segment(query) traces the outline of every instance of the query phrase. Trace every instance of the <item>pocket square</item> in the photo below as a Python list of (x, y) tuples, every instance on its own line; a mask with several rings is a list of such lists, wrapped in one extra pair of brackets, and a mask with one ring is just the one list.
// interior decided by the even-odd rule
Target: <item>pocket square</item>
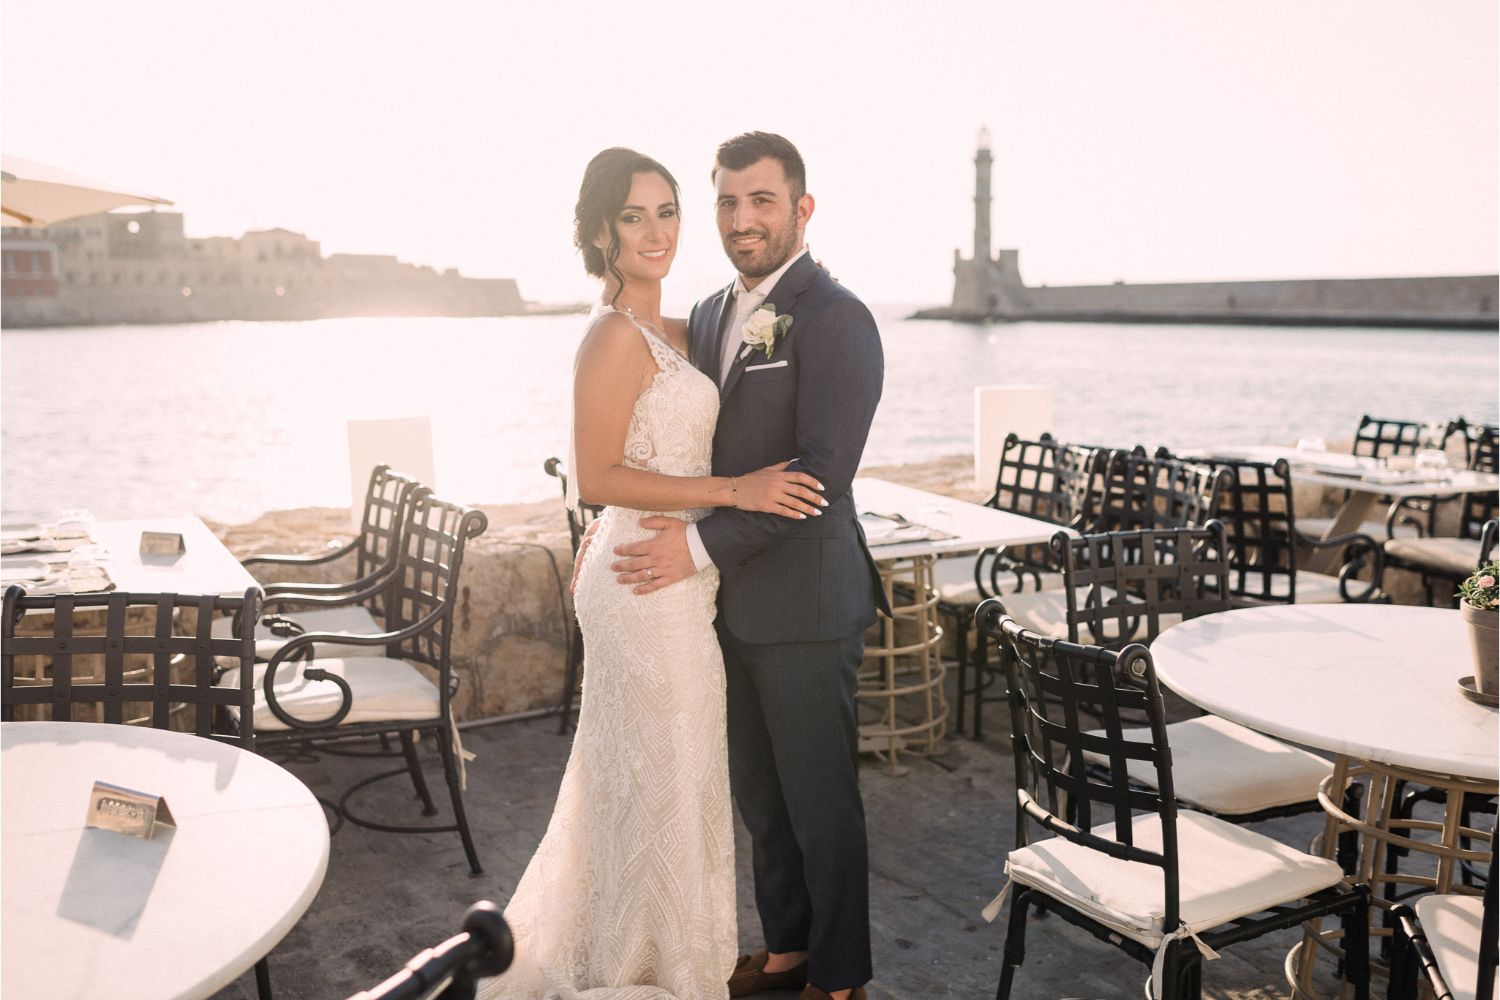
[(789, 363), (786, 359), (772, 363), (748, 366), (744, 369), (747, 373), (749, 372), (786, 367)]

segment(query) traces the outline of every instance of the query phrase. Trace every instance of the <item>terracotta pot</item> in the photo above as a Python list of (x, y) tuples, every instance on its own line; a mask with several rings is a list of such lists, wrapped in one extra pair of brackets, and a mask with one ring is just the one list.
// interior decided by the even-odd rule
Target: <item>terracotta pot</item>
[(1461, 602), (1461, 610), (1468, 627), (1475, 672), (1475, 684), (1480, 693), (1497, 694), (1497, 666), (1500, 662), (1500, 609), (1478, 609), (1466, 602)]

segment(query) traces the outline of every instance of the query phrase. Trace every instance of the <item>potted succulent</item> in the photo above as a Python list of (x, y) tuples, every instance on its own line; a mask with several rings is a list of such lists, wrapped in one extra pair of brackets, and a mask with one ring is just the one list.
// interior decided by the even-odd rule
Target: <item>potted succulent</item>
[(1500, 561), (1491, 560), (1478, 568), (1459, 588), (1461, 611), (1468, 625), (1475, 666), (1474, 685), (1479, 693), (1494, 696), (1497, 692), (1497, 663), (1500, 659)]

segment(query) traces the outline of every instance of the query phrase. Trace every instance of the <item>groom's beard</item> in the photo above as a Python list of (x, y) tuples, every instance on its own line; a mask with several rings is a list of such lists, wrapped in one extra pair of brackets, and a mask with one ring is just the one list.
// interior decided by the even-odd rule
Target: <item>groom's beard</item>
[[(724, 247), (733, 265), (740, 274), (748, 278), (762, 278), (774, 272), (791, 257), (797, 248), (797, 233), (794, 207), (793, 214), (788, 218), (786, 227), (775, 231), (764, 229), (754, 229), (743, 231), (733, 231), (724, 238)], [(754, 250), (737, 249), (732, 241), (736, 238), (751, 235), (761, 236), (762, 241)]]

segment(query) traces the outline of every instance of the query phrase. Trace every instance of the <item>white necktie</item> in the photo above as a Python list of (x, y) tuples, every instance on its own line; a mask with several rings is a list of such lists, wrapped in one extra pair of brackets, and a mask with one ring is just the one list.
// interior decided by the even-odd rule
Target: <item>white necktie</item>
[(721, 387), (726, 381), (738, 352), (743, 345), (742, 329), (747, 318), (744, 312), (754, 298), (753, 293), (747, 292), (738, 294), (731, 292), (731, 302), (726, 305), (726, 311), (729, 315), (728, 325), (724, 328), (719, 381)]

